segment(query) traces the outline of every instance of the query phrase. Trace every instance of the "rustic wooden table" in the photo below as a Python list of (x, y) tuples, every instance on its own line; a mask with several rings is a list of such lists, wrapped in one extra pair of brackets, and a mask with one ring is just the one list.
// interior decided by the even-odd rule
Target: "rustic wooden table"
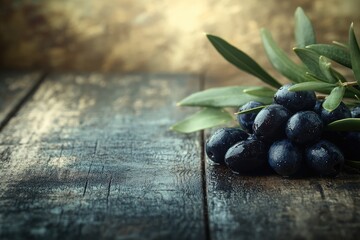
[(345, 173), (334, 179), (286, 179), (273, 175), (255, 177), (234, 175), (224, 167), (210, 165), (204, 155), (204, 133), (181, 135), (167, 130), (171, 124), (184, 117), (188, 110), (175, 108), (175, 102), (192, 92), (202, 89), (205, 80), (193, 75), (141, 74), (64, 74), (14, 73), (5, 72), (0, 75), (0, 239), (215, 239), (360, 239), (360, 175)]

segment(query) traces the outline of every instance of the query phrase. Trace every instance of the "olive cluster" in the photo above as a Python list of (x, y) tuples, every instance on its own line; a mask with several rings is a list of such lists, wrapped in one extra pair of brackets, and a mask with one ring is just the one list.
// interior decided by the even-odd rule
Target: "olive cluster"
[[(322, 107), (323, 101), (317, 99), (314, 91), (301, 91), (293, 92), (288, 90), (293, 84), (283, 85), (275, 94), (273, 103), (265, 107), (258, 113), (252, 112), (238, 115), (238, 120), (241, 128), (220, 128), (206, 141), (206, 154), (214, 162), (220, 164), (224, 163), (235, 173), (251, 173), (261, 171), (270, 167), (281, 176), (292, 176), (305, 171), (310, 171), (322, 176), (332, 177), (338, 175), (342, 168), (346, 159), (358, 160), (356, 154), (357, 150), (360, 146), (360, 132), (344, 132), (346, 133), (324, 131), (324, 127), (331, 122), (345, 118), (360, 118), (360, 105), (350, 110), (343, 102), (334, 110), (330, 112)], [(240, 107), (240, 112), (264, 105), (259, 102), (252, 101)]]

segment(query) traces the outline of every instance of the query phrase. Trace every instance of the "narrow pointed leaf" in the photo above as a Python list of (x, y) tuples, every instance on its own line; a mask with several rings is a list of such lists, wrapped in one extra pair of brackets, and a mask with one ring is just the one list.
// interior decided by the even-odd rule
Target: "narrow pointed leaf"
[[(325, 77), (326, 80), (330, 83), (334, 83), (338, 82), (338, 80), (340, 73), (337, 73), (333, 70), (331, 66), (331, 62), (325, 57), (324, 56), (320, 56), (319, 61), (319, 66), (320, 70)], [(337, 75), (335, 74), (339, 74)]]
[[(349, 86), (345, 87), (345, 92), (343, 98), (345, 98), (356, 99), (356, 96), (355, 98), (356, 93), (355, 93), (349, 89)], [(330, 88), (325, 88), (317, 90), (316, 91), (323, 94), (329, 95), (333, 89), (333, 87), (328, 87)], [(350, 99), (346, 99), (348, 100)]]
[(266, 53), (271, 63), (277, 71), (278, 71), (283, 75), (295, 83), (304, 82), (308, 81), (306, 74), (307, 69), (304, 67), (293, 62), (280, 47), (276, 44), (271, 35), (270, 32), (265, 29), (261, 29), (261, 36)]
[(345, 91), (345, 87), (341, 86), (337, 86), (339, 87), (335, 87), (331, 92), (329, 96), (327, 96), (322, 106), (328, 111), (330, 112), (337, 108), (340, 104), (344, 95)]
[(332, 68), (331, 67), (331, 72), (332, 74), (337, 80), (341, 82), (345, 82), (347, 81), (345, 77), (340, 73), (334, 69)]
[(351, 68), (351, 61), (350, 56), (349, 49), (335, 44), (314, 44), (306, 47), (308, 49), (310, 49), (316, 52), (320, 55), (324, 56), (340, 64), (349, 68)]
[[(306, 73), (307, 76), (309, 80), (309, 82), (322, 82), (327, 84), (331, 84), (331, 86), (329, 87), (325, 87), (327, 85), (323, 85), (324, 87), (325, 88), (316, 88), (316, 90), (314, 91), (328, 95), (330, 94), (334, 87), (335, 86), (339, 85), (338, 84), (330, 83), (323, 81), (323, 79), (320, 79), (315, 76), (314, 75), (310, 73)], [(349, 90), (350, 86), (347, 86), (345, 91), (344, 96), (346, 98), (354, 98), (355, 96), (354, 92)], [(338, 80), (342, 82), (343, 82), (342, 80)], [(342, 76), (341, 73), (340, 76)], [(345, 79), (343, 80), (346, 81)]]
[(343, 119), (335, 121), (331, 123), (326, 126), (326, 130), (335, 131), (360, 131), (360, 118), (345, 118), (347, 119)]
[(264, 82), (276, 88), (278, 88), (282, 85), (271, 76), (256, 62), (252, 58), (242, 51), (233, 46), (221, 38), (213, 35), (208, 34), (207, 37), (212, 44), (215, 48), (226, 60), (234, 65), (240, 69), (246, 72), (255, 76)]
[(349, 32), (349, 44), (351, 61), (352, 67), (354, 74), (355, 78), (360, 86), (360, 50), (353, 28), (353, 24), (351, 24)]
[(311, 90), (314, 91), (332, 89), (337, 85), (335, 84), (333, 84), (321, 82), (303, 82), (305, 83), (301, 83), (295, 84), (289, 88), (289, 91), (307, 91)]
[(294, 48), (294, 51), (302, 61), (305, 65), (310, 71), (312, 73), (316, 76), (321, 79), (325, 79), (326, 77), (321, 70), (319, 66), (319, 59), (320, 55), (317, 53), (309, 49), (303, 48)]
[(194, 93), (182, 100), (177, 104), (180, 106), (190, 106), (213, 107), (238, 107), (250, 101), (258, 101), (266, 104), (271, 102), (273, 98), (267, 97), (259, 97), (247, 94), (242, 91), (249, 88), (249, 86), (230, 86), (226, 87), (213, 88), (198, 92)]
[(267, 97), (272, 98), (276, 92), (276, 90), (267, 87), (263, 87), (261, 86), (259, 87), (254, 87), (248, 88), (243, 90), (244, 93), (255, 96), (262, 97)]
[(222, 109), (216, 108), (206, 108), (202, 110), (177, 123), (170, 127), (170, 129), (178, 132), (185, 133), (189, 133), (221, 125), (228, 123), (233, 120), (233, 117), (226, 111)]
[(301, 7), (298, 7), (295, 12), (295, 36), (296, 42), (298, 47), (302, 47), (302, 48), (308, 45), (316, 43), (316, 39), (314, 30), (311, 22)]
[(252, 113), (262, 111), (260, 110), (270, 105), (263, 105), (265, 106), (261, 106), (245, 110), (238, 112), (234, 113), (237, 115), (245, 114), (250, 113)]
[(313, 74), (309, 72), (306, 72), (306, 75), (309, 82), (318, 81), (327, 83), (327, 81), (323, 79), (321, 79), (317, 76), (316, 76)]

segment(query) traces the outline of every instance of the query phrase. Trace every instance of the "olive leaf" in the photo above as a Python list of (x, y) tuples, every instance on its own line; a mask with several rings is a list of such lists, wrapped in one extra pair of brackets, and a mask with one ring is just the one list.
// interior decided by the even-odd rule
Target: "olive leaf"
[(345, 91), (345, 87), (343, 86), (337, 86), (339, 87), (335, 87), (326, 98), (322, 106), (323, 106), (323, 108), (330, 112), (337, 108), (340, 104), (344, 95)]
[[(284, 51), (276, 43), (267, 29), (261, 29), (261, 37), (265, 51), (271, 63), (275, 69), (296, 84), (291, 87), (289, 91), (298, 91), (313, 90), (326, 95), (323, 106), (326, 110), (331, 111), (338, 107), (342, 100), (349, 106), (358, 106), (360, 102), (360, 49), (354, 32), (353, 25), (350, 26), (348, 44), (341, 43), (333, 41), (332, 44), (317, 44), (314, 31), (311, 22), (302, 9), (298, 8), (295, 13), (295, 35), (297, 46), (294, 50), (303, 63), (299, 65), (290, 59)], [(278, 88), (282, 85), (268, 73), (248, 55), (219, 37), (208, 34), (207, 38), (219, 53), (229, 62), (241, 70), (253, 75), (270, 86), (233, 86), (208, 89), (200, 92), (194, 93), (179, 102), (178, 106), (199, 106), (205, 108), (171, 127), (174, 131), (185, 132), (192, 132), (226, 123), (233, 120), (232, 116), (222, 108), (229, 107), (238, 107), (250, 101), (257, 101), (266, 104), (271, 104), (276, 90), (271, 87)], [(329, 124), (326, 129), (332, 131), (360, 131), (359, 119), (344, 119)], [(332, 67), (333, 61), (352, 69), (356, 80), (355, 82), (347, 81), (345, 77)], [(235, 113), (242, 114), (260, 111), (264, 106)]]
[(225, 124), (231, 122), (233, 118), (230, 113), (229, 113), (223, 109), (217, 108), (205, 108), (170, 127), (170, 130), (172, 130), (183, 133), (189, 133)]
[(295, 36), (296, 42), (298, 47), (304, 47), (308, 45), (316, 43), (316, 39), (314, 30), (311, 22), (301, 7), (298, 7), (295, 12)]
[(264, 103), (264, 104), (271, 103), (272, 98), (268, 97), (260, 97), (248, 94), (243, 92), (245, 89), (249, 89), (249, 86), (231, 86), (225, 87), (213, 88), (198, 92), (194, 93), (182, 100), (177, 104), (180, 106), (190, 106), (213, 107), (238, 107), (250, 101), (256, 101)]
[(353, 24), (351, 24), (349, 32), (349, 41), (350, 55), (351, 59), (352, 69), (354, 73), (355, 78), (357, 81), (359, 85), (360, 83), (360, 51), (353, 28)]
[(346, 81), (345, 77), (334, 69), (332, 67), (331, 61), (327, 58), (323, 56), (320, 56), (319, 61), (319, 65), (320, 69), (325, 77), (326, 80), (331, 83), (335, 83), (339, 81), (342, 82), (346, 82)]
[(305, 47), (308, 49), (310, 49), (316, 52), (320, 55), (324, 56), (340, 64), (349, 68), (351, 68), (351, 61), (350, 56), (349, 49), (335, 44), (315, 44), (311, 45)]
[(343, 76), (339, 73), (335, 72), (335, 71), (336, 70), (332, 69), (330, 60), (323, 56), (320, 56), (319, 59), (319, 68), (322, 73), (325, 77), (326, 80), (330, 83), (336, 83), (341, 77), (339, 76)]
[(304, 67), (293, 62), (280, 47), (276, 44), (271, 35), (269, 31), (265, 29), (261, 29), (261, 36), (264, 48), (269, 59), (274, 68), (287, 78), (296, 83), (309, 81), (306, 75), (307, 69)]
[(207, 34), (206, 36), (215, 48), (226, 60), (234, 65), (240, 69), (246, 72), (255, 76), (264, 82), (276, 88), (280, 88), (281, 84), (271, 76), (256, 62), (249, 56), (242, 51), (233, 46), (221, 38), (214, 35)]
[(262, 111), (260, 110), (270, 105), (262, 105), (264, 106), (260, 106), (249, 109), (234, 113), (235, 115), (239, 115), (244, 114), (257, 112)]
[(347, 118), (343, 119), (332, 122), (326, 126), (326, 130), (335, 131), (360, 131), (360, 118)]
[(289, 88), (289, 91), (306, 91), (311, 90), (315, 91), (332, 89), (336, 86), (338, 85), (334, 84), (333, 84), (321, 82), (303, 82), (305, 83), (301, 83), (295, 84)]
[(254, 96), (263, 97), (267, 97), (272, 98), (276, 92), (276, 90), (271, 89), (267, 87), (264, 87), (260, 86), (258, 87), (254, 87), (248, 88), (243, 90), (244, 93), (249, 94)]
[(302, 61), (305, 65), (310, 71), (312, 73), (320, 79), (326, 79), (326, 77), (323, 73), (321, 69), (320, 70), (319, 61), (320, 55), (313, 51), (309, 49), (303, 48), (294, 48), (293, 50)]

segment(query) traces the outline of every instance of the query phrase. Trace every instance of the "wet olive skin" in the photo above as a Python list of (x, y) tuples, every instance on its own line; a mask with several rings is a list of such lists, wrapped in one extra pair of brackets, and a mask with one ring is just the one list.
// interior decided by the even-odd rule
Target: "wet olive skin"
[(288, 120), (285, 131), (288, 138), (292, 141), (299, 144), (306, 144), (320, 140), (322, 134), (323, 128), (323, 123), (319, 116), (315, 112), (311, 111), (302, 111), (304, 112), (299, 112), (295, 114)]
[(242, 130), (237, 128), (220, 128), (208, 139), (206, 143), (205, 148), (206, 153), (210, 160), (211, 160), (216, 163), (220, 164), (224, 163), (224, 157), (228, 149), (236, 143), (244, 140), (248, 138), (248, 134)]
[[(241, 127), (249, 133), (252, 133), (253, 131), (252, 127), (256, 116), (257, 116), (257, 113), (247, 113), (243, 114), (239, 114), (237, 117), (237, 119)], [(239, 108), (239, 112), (257, 107), (263, 106), (264, 104), (260, 102), (254, 101), (250, 101)]]
[(342, 153), (338, 147), (334, 144), (326, 140), (321, 140), (315, 144), (305, 149), (305, 160), (308, 167), (316, 172), (322, 176), (330, 177), (334, 177), (339, 174), (344, 164), (344, 157)]
[(264, 169), (264, 166), (266, 166), (267, 158), (268, 146), (263, 141), (252, 138), (238, 143), (231, 147), (227, 152), (225, 156), (225, 163), (233, 172), (238, 173), (246, 173), (244, 174), (255, 172), (255, 171)]
[(285, 135), (285, 127), (287, 122), (291, 115), (291, 113), (284, 107), (277, 104), (273, 104), (266, 107), (259, 112), (254, 121), (253, 128), (254, 133), (258, 139), (260, 139), (269, 142), (283, 138)]
[(326, 125), (337, 120), (343, 119), (346, 118), (351, 118), (351, 112), (349, 108), (342, 102), (341, 102), (339, 106), (334, 110), (330, 112), (323, 108), (320, 108), (319, 112), (317, 112), (319, 115), (324, 124), (325, 125)]
[(294, 112), (302, 111), (311, 110), (314, 108), (316, 101), (316, 96), (314, 91), (299, 91), (293, 92), (288, 90), (293, 84), (288, 84), (284, 85), (275, 93), (274, 98), (274, 103), (280, 104), (281, 105), (287, 108), (289, 111)]
[(297, 173), (300, 169), (302, 165), (303, 161), (301, 148), (296, 145), (287, 139), (277, 141), (272, 144), (269, 150), (268, 157), (268, 161), (271, 168), (277, 173), (282, 176), (291, 176)]
[(360, 106), (356, 106), (358, 107), (354, 107), (351, 111), (351, 114), (353, 118), (360, 118)]

